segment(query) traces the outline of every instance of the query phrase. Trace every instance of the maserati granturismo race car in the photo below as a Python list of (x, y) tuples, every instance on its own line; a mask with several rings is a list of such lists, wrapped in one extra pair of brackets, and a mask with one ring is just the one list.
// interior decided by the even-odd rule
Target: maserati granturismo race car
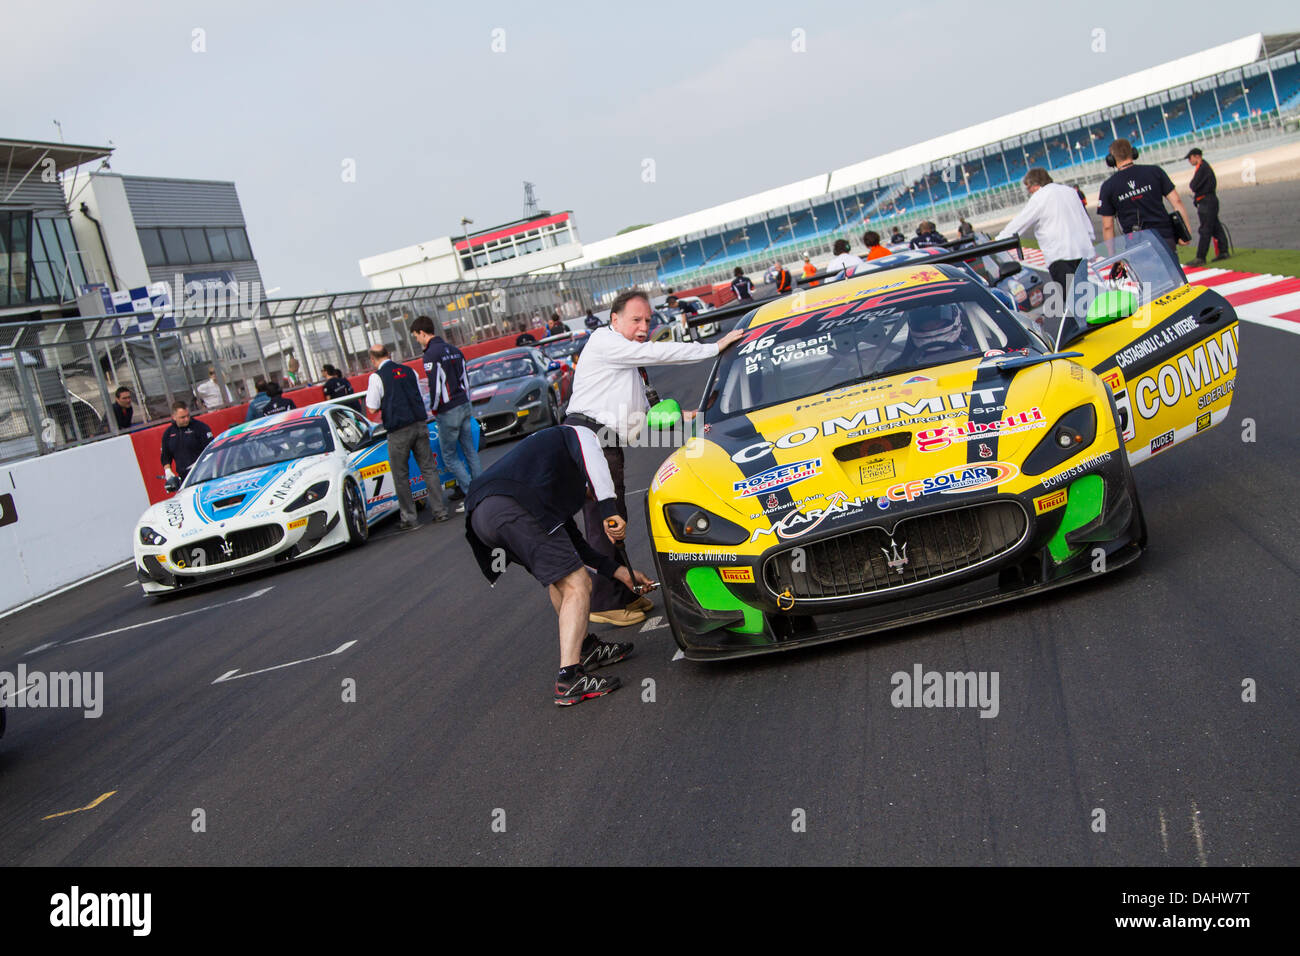
[[(145, 594), (160, 594), (316, 554), (344, 545), (365, 543), (371, 525), (398, 512), (398, 501), (389, 465), (386, 433), (350, 408), (332, 401), (241, 423), (217, 436), (200, 456), (175, 495), (150, 507), (141, 517), (132, 537), (137, 575)], [(444, 486), (456, 484), (438, 452), (437, 423), (428, 423), (431, 444)], [(427, 487), (412, 456), (409, 464), (411, 489), (418, 502), (427, 498)]]
[(659, 467), (647, 496), (647, 520), (671, 629), (686, 657), (699, 660), (752, 654), (854, 636), (976, 608), (1074, 582), (1133, 562), (1145, 545), (1146, 531), (1130, 466), (1220, 423), (1228, 414), (1237, 368), (1237, 319), (1231, 305), (1212, 289), (1189, 287), (1165, 243), (1145, 232), (1102, 243), (1076, 276), (1074, 318), (1064, 321), (1054, 346), (1043, 339), (965, 268), (948, 261), (914, 262), (762, 303), (738, 323), (747, 336), (720, 356), (708, 380), (695, 435)]
[(480, 424), (484, 442), (520, 436), (561, 422), (563, 408), (572, 392), (573, 370), (568, 363), (551, 359), (536, 347), (521, 347), (504, 350), (471, 360), (466, 367), (475, 417)]

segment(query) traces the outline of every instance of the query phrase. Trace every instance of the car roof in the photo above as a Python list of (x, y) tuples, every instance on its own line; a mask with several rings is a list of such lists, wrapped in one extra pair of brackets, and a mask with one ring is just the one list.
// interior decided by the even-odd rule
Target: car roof
[(930, 265), (923, 260), (903, 263), (878, 271), (873, 271), (816, 287), (803, 292), (802, 301), (796, 302), (796, 297), (789, 295), (765, 302), (756, 309), (744, 327), (748, 329), (760, 327), (779, 320), (850, 302), (876, 291), (882, 292), (936, 282), (960, 282), (978, 285), (969, 274), (942, 264)]

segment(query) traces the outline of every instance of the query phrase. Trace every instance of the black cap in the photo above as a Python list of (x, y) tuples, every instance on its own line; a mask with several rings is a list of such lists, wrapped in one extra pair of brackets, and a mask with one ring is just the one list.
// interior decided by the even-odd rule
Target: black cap
[(1193, 156), (1202, 156), (1203, 154), (1202, 150), (1196, 146), (1189, 150), (1189, 151), (1184, 158), (1189, 159)]

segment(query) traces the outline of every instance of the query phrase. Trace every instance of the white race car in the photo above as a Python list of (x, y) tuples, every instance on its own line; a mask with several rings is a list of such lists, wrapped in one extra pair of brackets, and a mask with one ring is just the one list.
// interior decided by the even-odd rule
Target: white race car
[[(174, 496), (151, 506), (139, 519), (133, 537), (137, 577), (146, 595), (164, 593), (316, 554), (344, 545), (364, 543), (373, 524), (398, 512), (398, 502), (390, 472), (386, 434), (349, 407), (329, 402), (268, 416), (232, 427), (213, 440), (201, 455)], [(444, 487), (456, 482), (439, 457), (436, 421), (428, 424), (433, 451)], [(418, 502), (427, 497), (426, 485), (412, 456), (409, 464), (411, 489)]]

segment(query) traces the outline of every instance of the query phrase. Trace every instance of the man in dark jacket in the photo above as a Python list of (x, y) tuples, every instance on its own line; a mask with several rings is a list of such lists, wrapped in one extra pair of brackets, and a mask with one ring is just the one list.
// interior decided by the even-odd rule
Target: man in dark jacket
[(573, 518), (590, 496), (596, 499), (609, 541), (619, 543), (626, 535), (626, 521), (619, 515), (614, 483), (598, 439), (589, 428), (561, 425), (533, 433), (476, 478), (466, 501), (466, 535), (480, 568), (493, 585), (511, 561), (522, 565), (546, 588), (559, 621), (560, 665), (554, 692), (554, 703), (565, 706), (607, 694), (622, 685), (618, 678), (597, 678), (587, 671), (620, 661), (633, 651), (632, 643), (602, 642), (586, 632), (591, 590), (587, 567), (630, 588), (652, 584), (642, 573), (633, 573), (591, 548), (577, 528)]
[(267, 393), (267, 382), (258, 378), (255, 382), (256, 393), (248, 405), (246, 413), (246, 421), (251, 421), (262, 416), (264, 407), (270, 399)]
[(119, 386), (115, 391), (112, 409), (118, 430), (124, 430), (132, 426), (134, 411), (132, 390), (125, 386)]
[(925, 220), (918, 225), (916, 235), (909, 243), (909, 248), (916, 249), (943, 244), (947, 239), (938, 231), (933, 221)]
[(328, 376), (322, 386), (323, 393), (328, 400), (338, 398), (355, 393), (351, 385), (339, 369), (327, 363), (322, 367)]
[(745, 274), (742, 268), (738, 266), (733, 271), (734, 278), (731, 283), (731, 287), (738, 300), (743, 301), (750, 301), (752, 298), (753, 283)]
[(163, 433), (161, 441), (161, 460), (166, 478), (165, 486), (168, 493), (176, 490), (202, 452), (213, 439), (212, 430), (199, 419), (191, 416), (186, 402), (178, 401), (173, 404), (172, 423)]
[(1199, 235), (1196, 257), (1186, 265), (1195, 267), (1205, 265), (1205, 258), (1212, 240), (1216, 252), (1214, 262), (1229, 258), (1228, 241), (1225, 229), (1219, 219), (1219, 200), (1217, 196), (1217, 178), (1209, 163), (1204, 161), (1201, 148), (1192, 148), (1185, 157), (1195, 170), (1189, 185), (1198, 214), (1199, 224)]
[(276, 382), (268, 382), (265, 387), (265, 393), (268, 399), (262, 407), (261, 413), (263, 417), (294, 409), (297, 405), (290, 399), (284, 396), (280, 384)]
[(442, 522), (450, 519), (443, 493), (439, 472), (433, 457), (427, 426), (427, 413), (413, 370), (390, 359), (386, 345), (371, 346), (369, 353), (375, 371), (370, 375), (365, 403), (373, 418), (379, 417), (387, 431), (389, 466), (399, 503), (401, 531), (413, 530), (419, 527), (413, 496), (410, 489), (409, 460), (413, 453), (424, 480), (429, 499), (433, 504), (435, 521)]
[[(423, 362), (429, 390), (429, 406), (438, 423), (438, 437), (442, 461), (455, 478), (457, 484), (452, 500), (463, 499), (472, 482), (482, 471), (474, 439), (473, 428), (474, 417), (464, 356), (458, 348), (442, 339), (428, 316), (419, 316), (410, 323), (411, 334), (424, 350)], [(463, 510), (463, 505), (458, 505), (456, 511)], [(459, 448), (465, 459), (456, 453)]]

